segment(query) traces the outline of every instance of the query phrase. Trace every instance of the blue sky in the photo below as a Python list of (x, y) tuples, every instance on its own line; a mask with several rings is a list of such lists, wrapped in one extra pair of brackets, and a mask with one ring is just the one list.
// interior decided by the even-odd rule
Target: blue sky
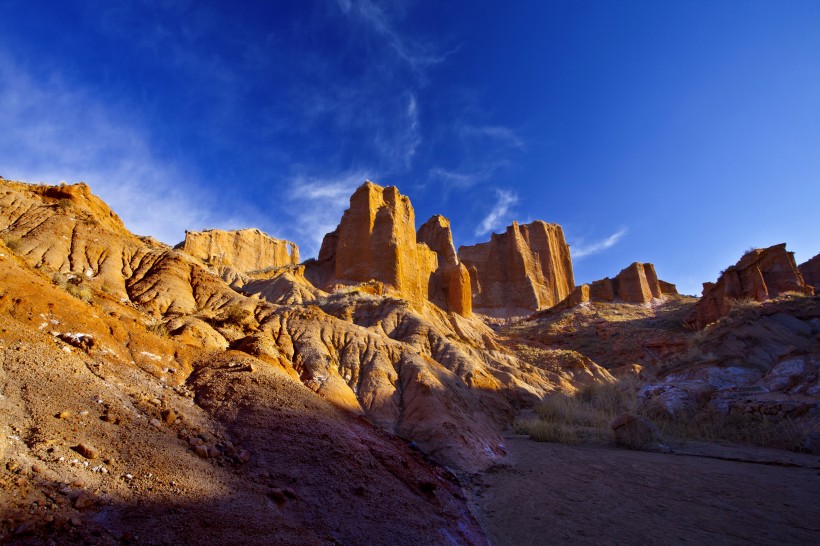
[(352, 191), (365, 179), (397, 187), (412, 198), (419, 225), (436, 212), (451, 218), (456, 245), (484, 242), (511, 222), (540, 219), (561, 224), (572, 247), (577, 283), (614, 275), (632, 261), (654, 262), (661, 277), (694, 294), (747, 249), (786, 242), (801, 263), (820, 251), (820, 3), (813, 1), (654, 1), (378, 2), (374, 0), (235, 2), (138, 1), (120, 2), (5, 0), (0, 6), (0, 176), (36, 182), (85, 181), (136, 231), (175, 244), (187, 229), (259, 227), (274, 236), (296, 241), (306, 258), (316, 253), (323, 234), (335, 227)]

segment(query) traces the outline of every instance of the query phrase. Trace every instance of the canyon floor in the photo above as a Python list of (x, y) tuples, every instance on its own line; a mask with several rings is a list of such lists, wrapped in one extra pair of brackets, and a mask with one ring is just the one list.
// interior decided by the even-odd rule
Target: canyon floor
[(509, 434), (505, 437), (509, 460), (469, 479), (470, 504), (493, 546), (557, 544), (654, 544), (677, 543), (716, 544), (816, 544), (820, 538), (820, 457), (754, 447), (691, 442), (671, 444), (673, 454), (631, 451), (598, 445), (567, 445), (531, 441), (527, 436)]

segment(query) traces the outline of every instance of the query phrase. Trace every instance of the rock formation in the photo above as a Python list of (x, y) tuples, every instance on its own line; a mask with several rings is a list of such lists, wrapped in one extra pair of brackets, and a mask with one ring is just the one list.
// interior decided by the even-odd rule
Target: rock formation
[(582, 303), (593, 301), (605, 302), (648, 303), (654, 299), (678, 294), (674, 284), (659, 280), (653, 264), (636, 262), (621, 271), (614, 279), (606, 278), (577, 286), (570, 295), (560, 302), (545, 312), (550, 314), (568, 309)]
[(437, 255), (424, 244), (418, 244), (416, 239), (414, 211), (408, 197), (401, 195), (395, 186), (383, 187), (366, 180), (354, 193), (337, 229), (324, 238), (318, 262), (331, 262), (335, 280), (342, 283), (358, 283), (373, 280), (380, 282), (411, 302), (417, 309), (421, 309), (428, 297), (428, 285), (431, 274), (438, 268)]
[(575, 287), (569, 249), (560, 226), (539, 221), (528, 224), (520, 225), (514, 222), (503, 234), (493, 234), (489, 242), (459, 248), (458, 257), (468, 269), (472, 283), (473, 309), (485, 314), (500, 316), (521, 315), (556, 304), (570, 294)]
[(288, 241), (273, 238), (257, 229), (247, 229), (228, 231), (214, 229), (205, 231), (186, 231), (185, 240), (175, 247), (213, 267), (229, 267), (241, 273), (280, 267), (299, 263), (299, 251), (297, 245)]
[(472, 299), (470, 277), (467, 268), (459, 262), (453, 243), (449, 220), (441, 215), (435, 215), (419, 228), (417, 235), (417, 242), (425, 244), (438, 255), (438, 268), (430, 278), (428, 295), (431, 302), (447, 310), (466, 316), (470, 316), (472, 305)]
[(817, 255), (797, 267), (800, 272), (806, 285), (814, 288), (816, 294), (820, 294), (820, 254)]
[(794, 292), (810, 295), (814, 293), (812, 286), (807, 286), (795, 262), (793, 253), (786, 250), (786, 243), (763, 249), (754, 249), (744, 254), (737, 264), (725, 270), (716, 283), (707, 282), (703, 284), (703, 295), (687, 321), (691, 324), (701, 328), (728, 314), (734, 302), (741, 300), (748, 300), (762, 302), (786, 292)]

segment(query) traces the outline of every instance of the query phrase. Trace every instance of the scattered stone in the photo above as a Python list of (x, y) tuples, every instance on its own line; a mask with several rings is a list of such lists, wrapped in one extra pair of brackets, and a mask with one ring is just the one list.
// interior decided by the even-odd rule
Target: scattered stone
[(199, 457), (204, 458), (208, 458), (209, 456), (209, 450), (207, 446), (200, 444), (198, 445), (193, 446), (193, 450)]
[(92, 460), (96, 459), (99, 455), (99, 450), (95, 448), (89, 444), (81, 442), (81, 443), (71, 448), (84, 457), (88, 459)]
[(46, 468), (43, 464), (39, 463), (34, 463), (31, 468), (33, 472), (39, 474), (45, 472)]
[(97, 502), (94, 498), (86, 493), (81, 493), (74, 501), (74, 507), (79, 510), (82, 510), (94, 505)]
[(669, 448), (662, 443), (662, 439), (660, 433), (653, 423), (646, 418), (626, 413), (618, 416), (611, 423), (611, 427), (614, 432), (617, 446), (636, 450), (670, 452)]
[(204, 444), (204, 442), (201, 438), (197, 437), (191, 437), (188, 441), (191, 446), (200, 446)]
[(64, 410), (55, 415), (56, 418), (63, 419), (63, 420), (68, 419), (72, 415), (70, 411), (66, 410)]
[(151, 419), (149, 423), (150, 425), (156, 427), (154, 428), (159, 428), (161, 427), (161, 423), (158, 419), (154, 418), (152, 419)]
[(175, 413), (173, 409), (166, 409), (161, 412), (162, 420), (168, 425), (172, 425), (176, 422), (177, 418), (177, 414)]

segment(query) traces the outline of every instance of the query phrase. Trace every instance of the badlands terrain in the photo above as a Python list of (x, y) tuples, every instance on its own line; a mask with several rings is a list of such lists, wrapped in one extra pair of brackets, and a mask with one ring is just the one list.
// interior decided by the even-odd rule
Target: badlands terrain
[(317, 259), (301, 260), (297, 244), (254, 230), (189, 232), (176, 247), (130, 233), (116, 214), (84, 184), (47, 186), (0, 180), (0, 541), (23, 544), (501, 544), (697, 542), (722, 543), (820, 543), (820, 378), (820, 255), (799, 266), (785, 244), (749, 251), (704, 288), (701, 298), (679, 295), (674, 285), (660, 279), (653, 264), (635, 262), (594, 283), (575, 285), (570, 252), (560, 226), (539, 221), (513, 225), (484, 243), (455, 249), (448, 219), (436, 215), (417, 226), (411, 202), (396, 189), (366, 182), (356, 190), (336, 230), (326, 235)]

